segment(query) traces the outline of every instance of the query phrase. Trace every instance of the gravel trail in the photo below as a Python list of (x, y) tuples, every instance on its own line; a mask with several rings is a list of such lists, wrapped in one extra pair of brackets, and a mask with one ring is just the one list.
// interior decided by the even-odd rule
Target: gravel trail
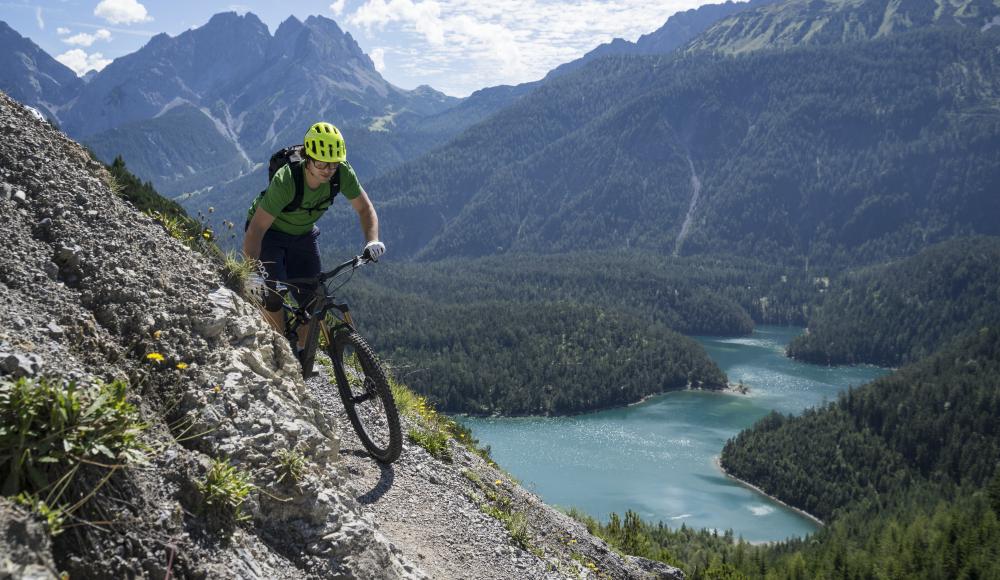
[[(390, 465), (381, 465), (368, 455), (352, 429), (336, 390), (322, 365), (320, 375), (309, 380), (307, 386), (326, 412), (341, 426), (341, 460), (349, 494), (357, 500), (362, 510), (405, 559), (415, 563), (431, 578), (450, 579), (664, 578), (682, 578), (680, 571), (662, 564), (616, 554), (603, 541), (589, 534), (583, 525), (546, 504), (485, 459), (450, 440), (453, 462), (440, 461), (405, 436), (414, 425), (411, 419), (403, 416), (404, 447), (400, 459)], [(527, 547), (516, 542), (507, 527), (480, 507), (500, 504), (524, 515), (527, 523)], [(489, 494), (501, 499), (493, 502), (486, 499)]]

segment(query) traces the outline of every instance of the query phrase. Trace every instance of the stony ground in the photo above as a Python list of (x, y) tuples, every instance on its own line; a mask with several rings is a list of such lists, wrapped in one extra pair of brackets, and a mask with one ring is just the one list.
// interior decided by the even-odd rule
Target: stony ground
[[(506, 473), (466, 447), (450, 441), (451, 461), (437, 460), (421, 447), (405, 439), (401, 459), (390, 465), (379, 464), (368, 455), (349, 425), (343, 406), (324, 373), (307, 383), (322, 405), (345, 428), (341, 434), (341, 455), (349, 491), (364, 512), (404, 556), (434, 578), (495, 579), (614, 578), (680, 578), (680, 571), (658, 563), (618, 555), (575, 520), (543, 503), (538, 497), (524, 489)], [(509, 501), (509, 511), (525, 514), (527, 542), (516, 542), (504, 524), (481, 508)], [(414, 418), (403, 417), (404, 433), (414, 427)], [(490, 502), (490, 494), (501, 499)]]
[[(67, 519), (66, 531), (52, 538), (28, 510), (0, 496), (0, 577), (53, 577), (63, 571), (75, 578), (443, 578), (672, 577), (672, 569), (615, 554), (578, 524), (545, 505), (486, 462), (452, 443), (454, 462), (445, 464), (408, 442), (398, 463), (379, 466), (362, 452), (326, 380), (319, 378), (306, 385), (286, 341), (267, 328), (254, 306), (220, 285), (224, 277), (218, 259), (209, 259), (168, 235), (161, 223), (143, 215), (115, 193), (109, 174), (80, 147), (0, 92), (0, 382), (19, 377), (90, 381), (127, 380), (129, 397), (149, 426), (142, 438), (149, 448), (148, 464), (128, 464), (102, 483), (103, 471), (94, 465), (81, 470), (65, 499), (75, 501), (99, 490)], [(237, 523), (210, 515), (199, 488), (214, 461), (224, 461), (250, 474), (256, 489), (242, 508), (248, 519)], [(504, 525), (480, 509), (490, 501), (500, 501), (526, 518), (526, 531), (517, 543)], [(280, 476), (277, 453), (294, 448), (307, 457), (306, 476), (297, 486)]]

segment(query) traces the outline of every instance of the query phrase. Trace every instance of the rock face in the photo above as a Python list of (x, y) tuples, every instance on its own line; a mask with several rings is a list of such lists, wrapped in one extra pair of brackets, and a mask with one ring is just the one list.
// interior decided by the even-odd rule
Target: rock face
[[(337, 426), (325, 418), (303, 384), (287, 342), (264, 325), (256, 309), (219, 284), (217, 265), (167, 235), (158, 224), (115, 195), (103, 167), (90, 159), (84, 150), (0, 92), (0, 231), (4, 232), (0, 262), (0, 376), (124, 379), (149, 428), (150, 466), (119, 471), (77, 515), (86, 521), (107, 521), (107, 528), (83, 526), (55, 537), (51, 547), (9, 532), (23, 514), (0, 509), (0, 541), (27, 541), (38, 558), (22, 564), (47, 568), (54, 555), (55, 567), (76, 577), (200, 576), (205, 577), (418, 577), (416, 569), (390, 550), (388, 543), (360, 513), (356, 501), (342, 492), (337, 465), (339, 443)], [(223, 459), (251, 474), (258, 488), (245, 509), (252, 519), (221, 535), (200, 515), (201, 503), (195, 482), (203, 480), (212, 458)], [(295, 447), (309, 458), (311, 475), (294, 494), (275, 491), (276, 451)]]
[(0, 22), (0, 89), (19, 101), (40, 108), (49, 117), (56, 118), (59, 106), (65, 104), (84, 84), (72, 70), (55, 60), (28, 38), (23, 37), (4, 22)]
[(55, 565), (51, 553), (51, 541), (44, 527), (23, 508), (14, 504), (5, 498), (0, 497), (0, 578), (23, 578), (35, 580), (52, 579), (57, 577)]

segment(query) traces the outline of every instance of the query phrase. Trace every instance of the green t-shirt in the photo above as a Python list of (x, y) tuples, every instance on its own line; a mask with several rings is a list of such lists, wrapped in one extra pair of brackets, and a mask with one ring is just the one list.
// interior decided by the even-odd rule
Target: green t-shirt
[[(258, 206), (262, 208), (269, 214), (276, 217), (270, 229), (293, 235), (301, 235), (310, 232), (315, 223), (329, 207), (330, 186), (329, 182), (325, 182), (315, 189), (310, 189), (303, 175), (303, 199), (298, 209), (286, 213), (281, 211), (294, 199), (295, 185), (290, 165), (286, 165), (277, 171), (264, 195), (256, 197), (248, 213), (248, 220), (252, 219)], [(340, 193), (350, 201), (361, 195), (361, 187), (353, 168), (345, 161), (340, 164), (338, 170), (340, 177)]]

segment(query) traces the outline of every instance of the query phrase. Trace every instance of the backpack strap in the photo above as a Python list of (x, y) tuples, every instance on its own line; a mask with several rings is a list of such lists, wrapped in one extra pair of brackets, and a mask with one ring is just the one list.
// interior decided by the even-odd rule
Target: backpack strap
[(297, 162), (289, 164), (293, 179), (295, 188), (295, 192), (292, 201), (283, 208), (282, 213), (294, 211), (300, 207), (304, 196), (304, 171), (303, 162)]
[[(293, 199), (282, 209), (281, 213), (291, 212), (297, 210), (301, 206), (304, 196), (304, 171), (303, 162), (294, 162), (289, 164), (293, 179), (295, 189)], [(327, 202), (326, 207), (321, 207), (311, 208), (307, 211), (324, 211), (329, 208), (332, 204), (336, 196), (340, 191), (340, 169), (338, 169), (329, 180), (330, 186), (330, 194)], [(258, 195), (261, 197), (268, 191), (265, 189)]]

